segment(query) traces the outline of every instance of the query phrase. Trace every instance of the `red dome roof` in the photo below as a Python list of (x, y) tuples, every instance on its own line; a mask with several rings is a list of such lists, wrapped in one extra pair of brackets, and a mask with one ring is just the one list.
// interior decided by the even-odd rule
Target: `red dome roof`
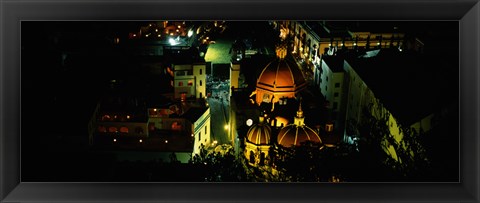
[(298, 126), (294, 124), (289, 124), (289, 125), (281, 129), (278, 135), (277, 139), (277, 143), (285, 147), (300, 146), (301, 143), (308, 141), (320, 143), (322, 143), (321, 139), (317, 133), (312, 129), (307, 126), (303, 125), (304, 126)]
[(288, 91), (295, 92), (302, 89), (306, 87), (306, 82), (301, 71), (299, 69), (295, 63), (293, 63), (286, 59), (276, 59), (268, 64), (263, 70), (258, 78), (257, 83), (257, 87), (268, 91), (277, 92), (281, 92)]
[(271, 130), (269, 126), (264, 124), (256, 124), (252, 126), (247, 133), (247, 141), (254, 144), (259, 145), (263, 145), (270, 144)]

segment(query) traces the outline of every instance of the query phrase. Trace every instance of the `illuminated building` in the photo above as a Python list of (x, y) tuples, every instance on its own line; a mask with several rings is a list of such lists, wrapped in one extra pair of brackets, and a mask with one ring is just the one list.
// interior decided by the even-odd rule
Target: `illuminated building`
[(184, 101), (188, 98), (194, 98), (198, 99), (206, 97), (206, 66), (204, 62), (188, 64), (173, 64), (174, 80), (174, 99), (180, 99)]
[(160, 21), (158, 22), (151, 22), (139, 28), (138, 31), (134, 31), (129, 34), (127, 39), (123, 40), (118, 39), (120, 43), (116, 43), (126, 48), (131, 54), (141, 56), (162, 56), (172, 54), (180, 54), (188, 52), (192, 47), (195, 38), (197, 37), (194, 31), (196, 28), (193, 24), (180, 21)]
[(94, 148), (130, 151), (152, 151), (170, 153), (175, 152), (178, 156), (185, 157), (180, 162), (187, 162), (186, 153), (190, 157), (198, 152), (201, 145), (209, 145), (211, 141), (210, 118), (210, 110), (204, 99), (206, 89), (205, 63), (200, 62), (191, 64), (173, 64), (173, 71), (167, 67), (166, 72), (173, 77), (174, 84), (173, 92), (161, 93), (148, 89), (144, 91), (135, 91), (126, 84), (112, 84), (108, 92), (115, 93), (100, 100), (89, 124), (90, 143)]
[[(397, 27), (384, 27), (364, 28), (355, 24), (350, 24), (347, 22), (337, 21), (333, 22), (317, 21), (274, 21), (275, 28), (280, 32), (280, 37), (285, 39), (289, 37), (293, 39), (292, 50), (295, 56), (305, 60), (307, 64), (319, 66), (322, 55), (336, 55), (338, 52), (346, 50), (369, 50), (383, 48), (390, 48), (394, 47), (400, 50), (415, 50), (421, 52), (423, 49), (423, 42), (417, 38), (407, 40), (404, 33)], [(313, 72), (315, 68), (311, 65), (309, 71)]]
[[(318, 86), (332, 106), (332, 101), (337, 109), (333, 108), (338, 123), (345, 123), (345, 133), (344, 141), (352, 143), (352, 137), (360, 136), (357, 127), (361, 125), (366, 114), (370, 114), (380, 120), (385, 118), (391, 135), (397, 143), (402, 143), (403, 137), (402, 127), (406, 127), (418, 133), (428, 132), (435, 124), (435, 119), (439, 117), (441, 112), (447, 109), (439, 92), (440, 87), (448, 88), (440, 79), (427, 80), (435, 70), (433, 64), (439, 63), (420, 58), (413, 54), (390, 49), (379, 49), (370, 51), (358, 56), (352, 53), (339, 56), (323, 56), (320, 67), (315, 73), (319, 75)], [(398, 159), (392, 144), (384, 140), (383, 146), (385, 151), (393, 158)], [(405, 110), (406, 105), (411, 110)], [(410, 95), (407, 100), (406, 95)]]

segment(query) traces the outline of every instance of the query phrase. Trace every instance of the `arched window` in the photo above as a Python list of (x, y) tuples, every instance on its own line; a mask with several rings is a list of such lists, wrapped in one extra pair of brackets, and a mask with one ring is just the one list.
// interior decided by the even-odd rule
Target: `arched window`
[(199, 80), (199, 85), (202, 86), (202, 80)]
[(253, 151), (250, 151), (250, 153), (249, 157), (250, 163), (254, 164), (255, 162), (255, 156)]
[(107, 121), (111, 120), (111, 117), (108, 115), (103, 115), (101, 119), (103, 121)]
[(121, 127), (120, 130), (121, 133), (128, 133), (129, 131), (129, 129), (128, 128), (124, 126), (125, 127)]
[(108, 132), (114, 133), (119, 131), (118, 130), (117, 128), (112, 126), (113, 127), (109, 127), (108, 130)]
[(265, 161), (265, 154), (263, 151), (260, 155), (259, 165), (263, 166)]

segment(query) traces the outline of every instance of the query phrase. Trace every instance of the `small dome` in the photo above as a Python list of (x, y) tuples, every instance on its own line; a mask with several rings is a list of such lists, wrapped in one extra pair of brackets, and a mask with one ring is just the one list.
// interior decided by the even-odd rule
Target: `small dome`
[(299, 146), (302, 143), (308, 141), (319, 143), (323, 143), (317, 132), (304, 124), (304, 116), (302, 108), (300, 102), (299, 108), (294, 119), (294, 123), (290, 124), (285, 127), (281, 129), (277, 137), (277, 143), (285, 147)]
[(247, 141), (256, 145), (266, 145), (270, 144), (271, 130), (269, 126), (262, 123), (260, 123), (252, 126), (247, 133)]
[(321, 139), (317, 133), (317, 132), (307, 126), (298, 126), (294, 124), (291, 124), (281, 129), (278, 135), (277, 140), (278, 144), (279, 144), (285, 147), (300, 146), (301, 143), (308, 141), (320, 143), (322, 143)]

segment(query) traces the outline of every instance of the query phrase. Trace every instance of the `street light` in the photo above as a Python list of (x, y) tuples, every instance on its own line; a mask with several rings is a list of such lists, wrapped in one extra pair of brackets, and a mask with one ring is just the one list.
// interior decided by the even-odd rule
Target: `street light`
[(229, 129), (229, 125), (227, 124), (225, 124), (224, 129), (227, 130)]

